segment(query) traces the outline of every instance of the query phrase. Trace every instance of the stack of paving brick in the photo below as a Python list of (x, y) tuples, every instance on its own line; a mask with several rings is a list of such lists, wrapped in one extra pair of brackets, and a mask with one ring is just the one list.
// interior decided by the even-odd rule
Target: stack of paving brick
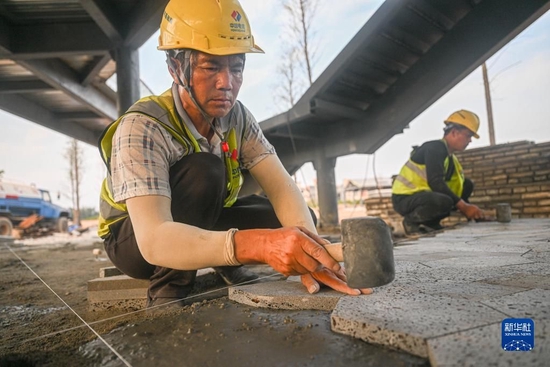
[(464, 167), (466, 176), (474, 181), (476, 188), (470, 201), (484, 209), (493, 209), (497, 203), (508, 203), (512, 206), (512, 218), (550, 218), (550, 142), (538, 144), (526, 141), (518, 142), (468, 150), (457, 155)]
[(401, 222), (403, 218), (399, 214), (394, 211), (392, 203), (391, 196), (384, 197), (372, 197), (365, 200), (366, 208), (366, 212), (368, 216), (374, 216), (379, 217), (386, 222), (391, 229), (393, 233), (399, 234), (403, 234), (403, 228)]
[[(545, 218), (550, 217), (550, 142), (537, 144), (526, 141), (510, 143), (467, 150), (457, 155), (465, 169), (465, 175), (474, 181), (476, 188), (470, 201), (487, 211), (490, 216), (494, 214), (496, 203), (508, 203), (512, 206), (512, 218)], [(370, 198), (365, 200), (367, 215), (380, 217), (397, 233), (402, 233), (402, 217), (393, 210), (391, 196)], [(466, 220), (460, 213), (455, 213), (443, 221), (443, 225), (451, 225)]]

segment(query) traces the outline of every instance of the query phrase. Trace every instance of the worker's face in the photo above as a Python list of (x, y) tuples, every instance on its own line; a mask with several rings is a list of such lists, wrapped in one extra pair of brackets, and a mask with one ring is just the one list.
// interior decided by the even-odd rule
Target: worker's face
[(465, 150), (467, 146), (471, 143), (472, 138), (474, 134), (470, 130), (466, 129), (453, 129), (452, 133), (453, 135), (452, 144), (455, 152), (456, 151), (461, 151)]
[(190, 80), (190, 84), (196, 101), (206, 114), (215, 118), (220, 118), (226, 116), (233, 106), (237, 98), (243, 79), (244, 59), (241, 55), (217, 56), (199, 52), (195, 52), (191, 58), (192, 67), (191, 68), (192, 72)]

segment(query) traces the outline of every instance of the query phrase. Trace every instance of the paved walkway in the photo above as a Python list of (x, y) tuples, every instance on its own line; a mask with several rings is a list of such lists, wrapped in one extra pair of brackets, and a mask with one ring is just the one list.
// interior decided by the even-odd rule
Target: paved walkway
[[(327, 290), (323, 295), (334, 309), (331, 318), (332, 331), (356, 337), (370, 343), (385, 345), (428, 359), (432, 366), (547, 366), (550, 359), (550, 345), (548, 335), (550, 331), (550, 219), (516, 219), (509, 223), (471, 223), (436, 235), (400, 243), (395, 247), (396, 279), (392, 284), (377, 289), (373, 296), (343, 297)], [(230, 289), (230, 298), (251, 305), (274, 308), (319, 308), (319, 297), (306, 295), (301, 288), (289, 282), (274, 282)], [(527, 352), (511, 352), (503, 350), (501, 331), (503, 320), (509, 318), (528, 318), (534, 321), (534, 349)]]

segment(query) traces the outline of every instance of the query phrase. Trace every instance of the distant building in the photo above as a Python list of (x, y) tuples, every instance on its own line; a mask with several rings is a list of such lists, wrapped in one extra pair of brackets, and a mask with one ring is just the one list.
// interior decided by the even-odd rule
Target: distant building
[(305, 185), (301, 183), (298, 182), (297, 185), (301, 192), (306, 202), (310, 205), (316, 206), (318, 202), (317, 191), (317, 187), (315, 181), (313, 184)]
[(339, 200), (345, 202), (362, 202), (367, 199), (378, 197), (387, 197), (391, 196), (391, 192), (392, 178), (379, 178), (377, 179), (344, 179), (342, 184), (339, 188)]

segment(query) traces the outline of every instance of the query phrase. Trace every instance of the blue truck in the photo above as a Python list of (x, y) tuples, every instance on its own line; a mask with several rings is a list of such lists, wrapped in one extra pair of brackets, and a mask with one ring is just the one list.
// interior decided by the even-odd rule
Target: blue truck
[(51, 197), (49, 191), (37, 188), (33, 185), (28, 185), (7, 181), (0, 179), (0, 236), (11, 236), (13, 228), (16, 228), (22, 224), (25, 224), (26, 229), (31, 229), (35, 232), (68, 232), (68, 223), (71, 216), (69, 210), (61, 207), (52, 203)]

